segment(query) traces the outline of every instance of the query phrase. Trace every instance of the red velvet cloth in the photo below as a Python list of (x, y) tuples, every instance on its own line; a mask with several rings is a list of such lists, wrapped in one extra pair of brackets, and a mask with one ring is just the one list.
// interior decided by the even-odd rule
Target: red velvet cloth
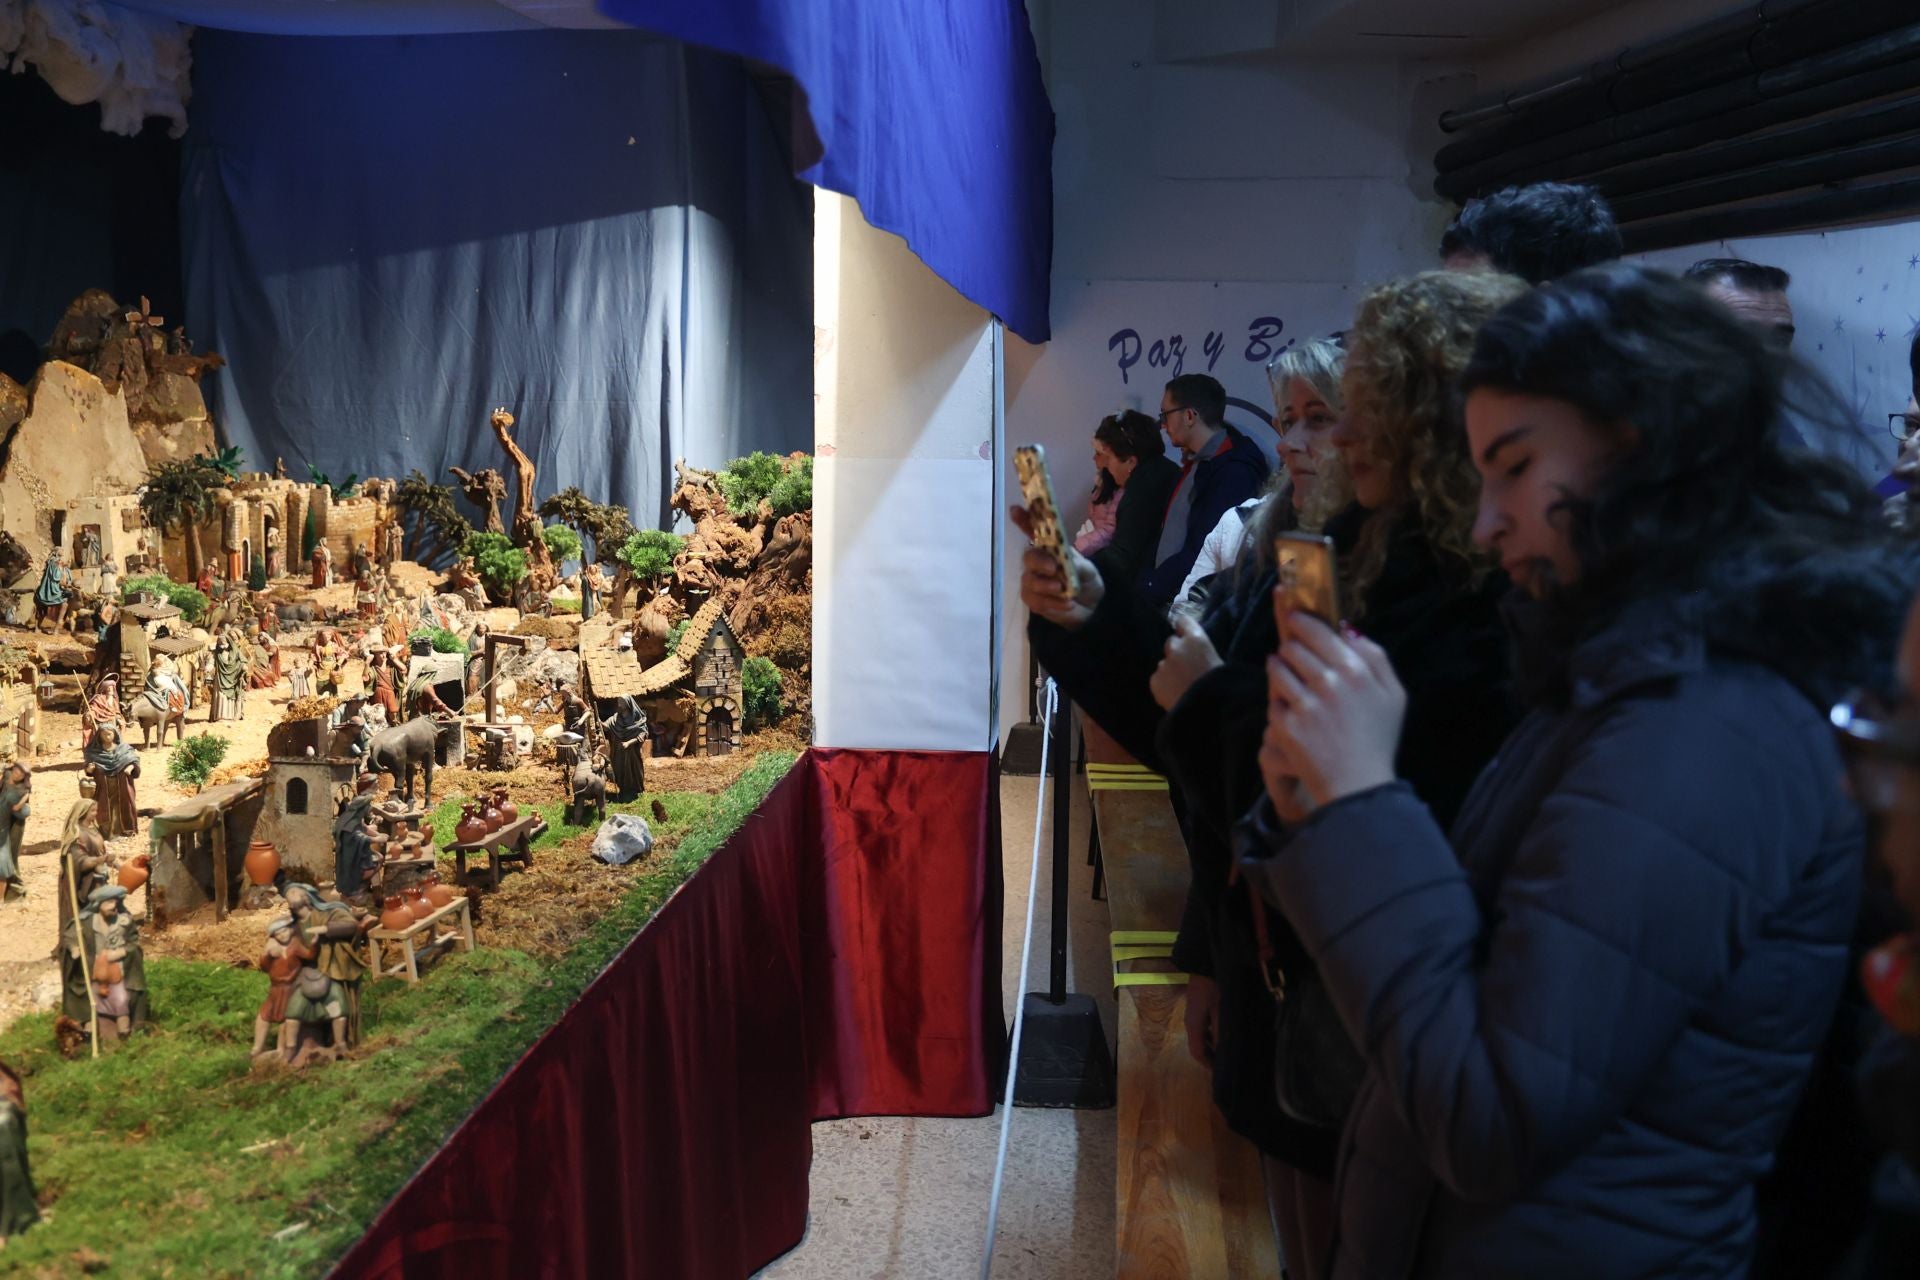
[(984, 1115), (1004, 1048), (1001, 1009), (996, 779), (990, 754), (809, 751), (760, 807), (530, 1050), (386, 1209), (334, 1272), (349, 1277), (742, 1277), (792, 1247), (805, 1231), (811, 1120), (846, 1114)]

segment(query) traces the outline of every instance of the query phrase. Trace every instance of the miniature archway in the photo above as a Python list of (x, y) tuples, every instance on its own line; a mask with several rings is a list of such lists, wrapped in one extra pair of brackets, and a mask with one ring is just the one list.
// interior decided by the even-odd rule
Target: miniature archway
[(742, 723), (742, 708), (737, 700), (724, 694), (716, 694), (701, 700), (698, 712), (694, 753), (705, 756), (725, 755), (739, 749)]

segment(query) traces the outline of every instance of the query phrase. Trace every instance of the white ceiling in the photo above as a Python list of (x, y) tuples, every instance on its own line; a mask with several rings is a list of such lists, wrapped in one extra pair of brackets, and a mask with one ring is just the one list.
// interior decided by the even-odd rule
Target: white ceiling
[(617, 28), (621, 25), (598, 14), (592, 0), (115, 0), (122, 7), (169, 18), (196, 26), (271, 34), (336, 35), (389, 35), (522, 30), (544, 28)]

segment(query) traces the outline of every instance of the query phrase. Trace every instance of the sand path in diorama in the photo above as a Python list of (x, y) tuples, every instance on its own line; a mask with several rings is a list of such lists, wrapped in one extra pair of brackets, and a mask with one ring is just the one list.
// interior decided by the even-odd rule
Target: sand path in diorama
[[(77, 712), (41, 711), (39, 732), (47, 753), (32, 761), (33, 795), (25, 835), (25, 856), (19, 860), (28, 895), (0, 903), (0, 1028), (24, 1013), (58, 1004), (59, 976), (52, 958), (57, 932), (57, 893), (62, 891), (57, 853), (60, 832), (71, 803), (78, 798), (83, 771), (81, 722)], [(278, 723), (291, 694), (284, 678), (274, 689), (248, 691), (245, 718), (208, 725), (204, 706), (188, 713), (187, 735), (212, 732), (231, 742), (222, 767), (265, 758), (267, 732)], [(167, 763), (173, 740), (164, 748), (157, 745), (141, 750), (141, 773), (135, 788), (140, 809), (163, 809), (193, 793), (167, 781)], [(150, 849), (145, 819), (136, 835), (108, 842), (114, 858), (121, 862)], [(130, 896), (129, 907), (145, 915), (145, 888)], [(283, 668), (292, 653), (283, 649)], [(139, 747), (137, 726), (131, 740)]]

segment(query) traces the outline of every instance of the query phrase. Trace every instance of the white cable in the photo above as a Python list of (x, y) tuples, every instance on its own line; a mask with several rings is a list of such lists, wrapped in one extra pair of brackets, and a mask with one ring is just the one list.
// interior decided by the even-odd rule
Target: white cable
[(1017, 1067), (1024, 1024), (1024, 1009), (1034, 928), (1041, 846), (1044, 828), (1052, 720), (1058, 703), (1058, 691), (1053, 679), (1045, 680), (1043, 734), (1028, 900), (1015, 1014), (1007, 1065), (997, 1157), (992, 1185), (985, 1246), (980, 1272), (981, 1280), (989, 1280), (1007, 1158)]

